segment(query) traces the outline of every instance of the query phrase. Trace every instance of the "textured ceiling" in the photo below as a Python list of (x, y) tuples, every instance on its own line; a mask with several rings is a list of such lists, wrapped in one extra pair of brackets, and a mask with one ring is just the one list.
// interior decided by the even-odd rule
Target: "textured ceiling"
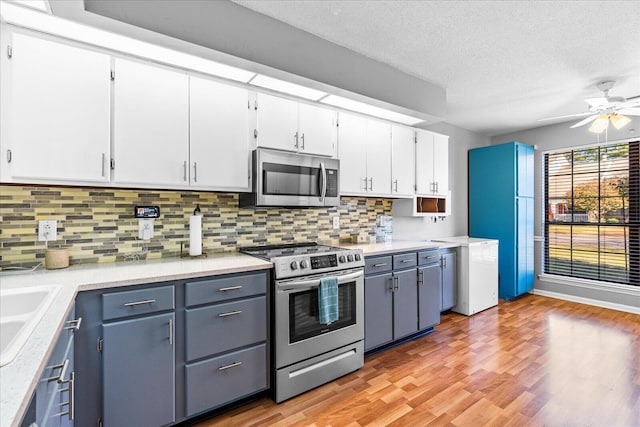
[(559, 116), (587, 111), (583, 98), (601, 96), (594, 84), (603, 79), (613, 79), (618, 81), (610, 94), (630, 97), (640, 94), (640, 1), (428, 1), (234, 0), (234, 2), (408, 73), (446, 88), (448, 112), (446, 121), (460, 127), (488, 135), (494, 135), (555, 122), (537, 122), (541, 118)]

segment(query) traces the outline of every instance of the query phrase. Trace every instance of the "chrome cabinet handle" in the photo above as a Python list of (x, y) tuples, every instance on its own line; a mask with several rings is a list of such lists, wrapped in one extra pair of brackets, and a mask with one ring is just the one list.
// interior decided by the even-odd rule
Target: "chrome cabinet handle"
[(412, 262), (412, 260), (406, 259), (400, 261), (403, 263), (407, 263)]
[(373, 177), (370, 177), (369, 179), (370, 183), (369, 190), (372, 191), (373, 191)]
[(218, 371), (223, 371), (232, 368), (237, 367), (242, 365), (242, 362), (235, 362), (228, 365), (222, 366), (218, 368)]
[(218, 314), (218, 317), (226, 317), (240, 314), (243, 312), (240, 310), (235, 311)]
[(305, 147), (305, 135), (306, 134), (302, 133), (301, 137), (302, 145), (301, 147), (304, 151)]
[(418, 281), (419, 285), (424, 285), (424, 271), (419, 271), (419, 277)]
[(168, 338), (169, 342), (169, 345), (173, 346), (173, 319), (169, 319), (168, 325), (169, 329), (169, 334)]
[(392, 288), (394, 291), (399, 290), (399, 278), (398, 276), (394, 276), (393, 279), (393, 288)]
[(60, 369), (60, 371), (59, 375), (47, 378), (47, 382), (51, 382), (55, 381), (59, 383), (62, 383), (69, 363), (69, 359), (67, 359), (61, 364), (51, 366), (52, 370), (59, 369)]
[(194, 182), (197, 182), (197, 162), (194, 162), (193, 167), (194, 176), (193, 179)]
[(183, 163), (183, 181), (187, 181), (187, 163), (185, 160)]
[(147, 300), (133, 302), (127, 303), (124, 304), (124, 307), (132, 307), (140, 305), (157, 303), (156, 302), (156, 299), (151, 299)]
[(102, 153), (101, 162), (101, 176), (104, 177), (105, 177), (105, 153)]
[(219, 288), (218, 291), (223, 292), (229, 291), (242, 289), (243, 286), (240, 285), (240, 286), (227, 287), (223, 288)]
[(295, 144), (294, 145), (297, 150), (299, 147), (299, 135), (297, 131), (294, 135), (295, 140)]
[(366, 177), (363, 178), (364, 183), (364, 187), (363, 190), (367, 191), (368, 189), (368, 184), (367, 186), (368, 178)]
[(373, 264), (373, 267), (381, 267), (386, 266), (389, 264), (387, 263), (379, 263), (377, 264)]
[(80, 318), (71, 321), (65, 322), (69, 325), (62, 328), (65, 330), (72, 330), (76, 331), (79, 330), (82, 322), (82, 317), (78, 317)]
[(395, 188), (395, 190), (393, 191), (398, 192), (398, 181), (397, 179), (393, 181)]

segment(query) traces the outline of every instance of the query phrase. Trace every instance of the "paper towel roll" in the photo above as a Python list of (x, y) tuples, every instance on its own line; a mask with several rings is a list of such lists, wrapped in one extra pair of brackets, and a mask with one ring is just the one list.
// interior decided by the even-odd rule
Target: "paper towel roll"
[(198, 256), (202, 254), (202, 227), (201, 216), (195, 215), (191, 215), (189, 223), (189, 256)]

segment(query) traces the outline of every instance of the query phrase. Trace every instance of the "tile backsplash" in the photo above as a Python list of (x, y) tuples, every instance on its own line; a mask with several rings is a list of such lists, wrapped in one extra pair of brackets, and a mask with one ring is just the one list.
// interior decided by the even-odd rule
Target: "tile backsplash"
[[(340, 206), (328, 208), (267, 208), (246, 209), (238, 207), (238, 194), (189, 191), (179, 191), (70, 187), (0, 185), (0, 267), (18, 266), (31, 267), (43, 261), (45, 242), (37, 241), (38, 220), (57, 220), (57, 240), (48, 246), (69, 248), (70, 264), (89, 263), (110, 263), (136, 258), (179, 257), (182, 244), (189, 241), (189, 217), (198, 203), (201, 207), (204, 251), (208, 253), (236, 251), (237, 247), (291, 242), (314, 241), (333, 244), (348, 240), (355, 234), (375, 235), (376, 219), (378, 215), (391, 215), (391, 199), (342, 196)], [(160, 207), (160, 218), (155, 220), (154, 237), (148, 241), (138, 240), (138, 221), (134, 216), (135, 205), (156, 205)], [(335, 215), (340, 217), (340, 228), (333, 230), (332, 219)]]

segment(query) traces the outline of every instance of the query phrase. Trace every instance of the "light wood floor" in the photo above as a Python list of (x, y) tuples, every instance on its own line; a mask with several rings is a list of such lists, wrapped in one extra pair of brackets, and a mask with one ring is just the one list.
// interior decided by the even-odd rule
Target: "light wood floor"
[(533, 295), (527, 295), (514, 301), (500, 302), (499, 306), (470, 317), (453, 313), (445, 315), (434, 333), (367, 358), (364, 367), (358, 371), (278, 405), (264, 398), (201, 423), (199, 427), (230, 426), (452, 426), (640, 426), (640, 316), (636, 315)]

